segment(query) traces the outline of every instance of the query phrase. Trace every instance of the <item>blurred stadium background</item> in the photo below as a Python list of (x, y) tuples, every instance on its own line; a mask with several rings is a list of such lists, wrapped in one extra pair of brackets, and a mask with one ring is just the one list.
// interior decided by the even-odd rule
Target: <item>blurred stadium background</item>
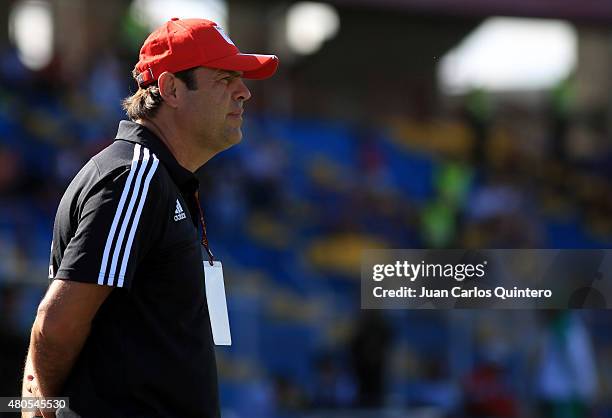
[(225, 263), (234, 346), (217, 350), (224, 418), (322, 417), (501, 418), (522, 417), (555, 418), (612, 417), (612, 316), (606, 311), (545, 312), (511, 311), (361, 311), (359, 297), (360, 251), (366, 248), (609, 248), (612, 243), (611, 143), (612, 3), (591, 0), (338, 0), (327, 3), (239, 0), (104, 0), (1, 0), (0, 11), (0, 396), (17, 396), (30, 327), (45, 287), (53, 217), (64, 188), (86, 160), (113, 139), (119, 119), (124, 118), (118, 102), (136, 88), (130, 76), (139, 48), (150, 29), (171, 17), (207, 17), (222, 23), (241, 50), (275, 53), (282, 59), (279, 74), (269, 81), (249, 84), (254, 96), (248, 104), (244, 143), (212, 160), (199, 173), (212, 248)]

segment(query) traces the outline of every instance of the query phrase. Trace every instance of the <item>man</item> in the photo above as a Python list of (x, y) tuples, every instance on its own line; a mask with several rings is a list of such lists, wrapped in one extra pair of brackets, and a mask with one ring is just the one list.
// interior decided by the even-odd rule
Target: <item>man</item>
[[(69, 397), (70, 411), (66, 416), (103, 417), (219, 417), (216, 369), (199, 236), (212, 263), (203, 217), (198, 200), (198, 182), (194, 172), (216, 154), (240, 142), (243, 106), (251, 95), (241, 78), (264, 79), (275, 73), (279, 61), (275, 56), (241, 54), (219, 26), (205, 19), (173, 19), (152, 33), (144, 43), (133, 74), (139, 85), (138, 91), (123, 102), (130, 120), (120, 122), (116, 141), (89, 161), (70, 184), (59, 205), (54, 226), (50, 271), (51, 284), (39, 307), (32, 331), (24, 378), (23, 396)], [(45, 418), (56, 415), (42, 411)]]

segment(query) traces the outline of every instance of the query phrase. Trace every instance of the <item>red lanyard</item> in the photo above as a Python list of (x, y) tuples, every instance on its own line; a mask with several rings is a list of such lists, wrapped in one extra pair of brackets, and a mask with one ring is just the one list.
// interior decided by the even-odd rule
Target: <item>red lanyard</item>
[(199, 212), (200, 223), (202, 228), (202, 238), (201, 243), (206, 250), (209, 258), (209, 263), (212, 267), (214, 261), (214, 257), (212, 251), (210, 250), (209, 243), (206, 232), (206, 226), (203, 211), (200, 204), (199, 195), (199, 190), (195, 190), (195, 196), (197, 205)]

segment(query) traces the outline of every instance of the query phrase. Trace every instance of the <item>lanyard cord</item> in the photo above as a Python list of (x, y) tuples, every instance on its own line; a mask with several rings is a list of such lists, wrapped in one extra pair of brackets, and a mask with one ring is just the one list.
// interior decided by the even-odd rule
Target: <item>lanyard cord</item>
[(199, 212), (199, 217), (200, 223), (202, 230), (202, 238), (201, 243), (206, 250), (209, 258), (209, 263), (212, 267), (214, 261), (214, 257), (212, 251), (210, 250), (209, 243), (206, 232), (206, 226), (203, 211), (200, 204), (199, 195), (199, 190), (195, 190), (195, 197), (197, 205)]

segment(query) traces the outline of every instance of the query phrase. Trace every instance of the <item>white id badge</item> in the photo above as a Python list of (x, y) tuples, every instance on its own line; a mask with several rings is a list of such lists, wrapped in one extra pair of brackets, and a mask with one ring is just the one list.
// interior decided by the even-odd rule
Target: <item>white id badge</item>
[(215, 345), (231, 345), (231, 337), (223, 276), (222, 265), (220, 261), (214, 261), (212, 267), (208, 260), (203, 261), (205, 277), (205, 287), (212, 332)]

